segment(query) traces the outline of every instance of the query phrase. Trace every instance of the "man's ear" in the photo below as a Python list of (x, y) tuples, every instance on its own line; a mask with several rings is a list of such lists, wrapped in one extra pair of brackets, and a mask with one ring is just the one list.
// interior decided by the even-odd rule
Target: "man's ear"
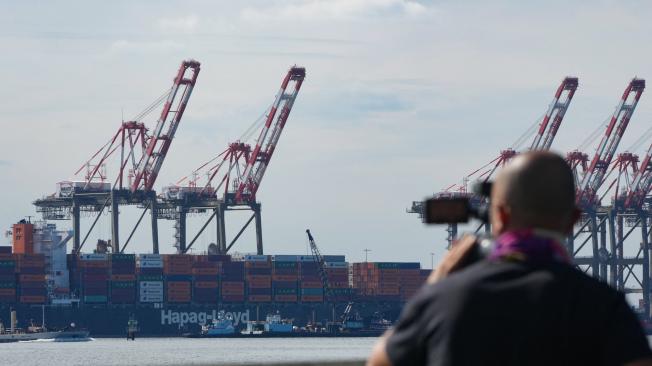
[(492, 230), (495, 235), (499, 235), (504, 232), (506, 227), (509, 227), (511, 220), (511, 210), (506, 206), (501, 204), (496, 207), (495, 213), (497, 216), (492, 222)]

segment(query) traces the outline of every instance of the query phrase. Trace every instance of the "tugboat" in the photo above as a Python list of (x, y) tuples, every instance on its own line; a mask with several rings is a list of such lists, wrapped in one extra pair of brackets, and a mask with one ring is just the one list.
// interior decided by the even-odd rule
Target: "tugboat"
[(213, 319), (211, 325), (204, 325), (202, 328), (202, 335), (210, 337), (211, 336), (226, 336), (235, 334), (235, 328), (233, 325), (233, 320), (230, 315), (226, 315), (224, 311), (220, 311), (217, 315), (216, 319)]
[(294, 330), (293, 323), (292, 319), (282, 319), (279, 313), (275, 314), (266, 316), (266, 320), (264, 324), (264, 332), (269, 333), (292, 333)]
[(134, 315), (132, 314), (129, 319), (127, 325), (126, 332), (127, 330), (127, 340), (135, 340), (135, 336), (138, 331), (139, 331), (138, 322)]
[(209, 338), (232, 337), (239, 336), (233, 324), (233, 320), (231, 316), (226, 314), (224, 311), (220, 311), (210, 324), (202, 325), (201, 329), (198, 333), (196, 332), (185, 333), (181, 335), (189, 338)]

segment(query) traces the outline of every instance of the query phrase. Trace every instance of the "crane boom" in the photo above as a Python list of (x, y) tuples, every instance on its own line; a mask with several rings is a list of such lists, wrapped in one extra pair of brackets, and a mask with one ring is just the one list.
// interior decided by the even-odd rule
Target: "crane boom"
[(597, 192), (603, 182), (609, 166), (636, 106), (645, 87), (645, 80), (634, 77), (625, 90), (620, 101), (615, 110), (612, 116), (594, 156), (578, 188), (577, 197), (577, 202), (582, 205), (594, 204), (597, 196)]
[[(538, 131), (529, 150), (549, 150), (571, 101), (578, 86), (578, 77), (566, 77), (562, 82), (557, 91), (541, 123)], [(552, 124), (549, 123), (552, 119)]]
[[(251, 154), (235, 195), (236, 201), (241, 201), (246, 198), (248, 200), (255, 200), (255, 196), (274, 151), (298, 93), (305, 77), (305, 68), (294, 66), (288, 72), (284, 79), (272, 105), (266, 117), (265, 123), (258, 138), (256, 145)], [(294, 82), (294, 88), (288, 93), (285, 92), (290, 82)], [(274, 121), (276, 114), (280, 108), (279, 114), (275, 122)]]
[(325, 298), (331, 299), (331, 294), (326, 266), (325, 261), (319, 250), (309, 229), (306, 230), (306, 231), (313, 256), (318, 265), (320, 276), (324, 290)]
[(652, 143), (647, 151), (645, 156), (641, 162), (638, 169), (635, 173), (631, 184), (629, 188), (627, 196), (625, 200), (625, 207), (641, 208), (641, 207), (646, 196), (652, 188), (652, 165), (650, 164), (652, 159)]
[(144, 154), (139, 161), (134, 172), (134, 179), (130, 190), (134, 192), (139, 189), (150, 191), (154, 184), (175, 134), (193, 90), (200, 68), (200, 62), (193, 60), (183, 61), (174, 80), (174, 82), (152, 135), (148, 141), (146, 149)]

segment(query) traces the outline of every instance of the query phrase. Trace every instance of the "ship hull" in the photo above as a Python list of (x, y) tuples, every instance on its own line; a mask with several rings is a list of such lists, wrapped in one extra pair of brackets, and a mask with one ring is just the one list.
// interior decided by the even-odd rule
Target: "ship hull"
[[(188, 333), (198, 333), (202, 323), (210, 323), (220, 310), (231, 314), (238, 332), (248, 321), (264, 320), (266, 315), (279, 313), (284, 318), (294, 318), (294, 324), (300, 327), (312, 322), (320, 322), (325, 323), (332, 320), (333, 313), (339, 316), (347, 305), (346, 303), (280, 304), (223, 303), (202, 305), (191, 304), (181, 305), (166, 304), (160, 307), (137, 305), (102, 305), (75, 307), (45, 307), (45, 317), (48, 327), (52, 329), (64, 329), (74, 322), (77, 327), (88, 330), (93, 337), (125, 337), (128, 320), (133, 316), (138, 321), (140, 337), (159, 337), (181, 336)], [(368, 324), (375, 312), (380, 312), (387, 320), (396, 320), (403, 305), (397, 302), (370, 302), (368, 303), (356, 303), (356, 309)], [(41, 306), (23, 304), (7, 305), (2, 304), (0, 308), (0, 320), (8, 325), (10, 309), (17, 310), (19, 326), (26, 324), (31, 320), (41, 320), (43, 310)]]

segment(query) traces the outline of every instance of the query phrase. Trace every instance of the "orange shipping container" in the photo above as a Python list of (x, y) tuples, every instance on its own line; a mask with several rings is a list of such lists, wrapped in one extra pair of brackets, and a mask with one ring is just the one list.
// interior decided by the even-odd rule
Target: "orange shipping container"
[(271, 295), (249, 295), (247, 299), (251, 302), (271, 302)]
[(296, 281), (298, 280), (298, 276), (296, 275), (273, 275), (272, 277), (274, 281)]
[(19, 282), (41, 282), (45, 281), (45, 275), (20, 275), (19, 278)]
[(19, 298), (19, 302), (24, 303), (44, 303), (46, 298), (44, 297), (46, 296), (20, 296)]
[(222, 295), (244, 295), (244, 289), (238, 289), (222, 288), (222, 292), (221, 290)]
[(298, 295), (275, 295), (274, 298), (275, 301), (280, 302), (297, 302), (298, 297), (296, 296)]
[(15, 296), (16, 294), (16, 290), (12, 288), (0, 288), (0, 296)]
[(195, 275), (212, 275), (217, 276), (220, 272), (221, 271), (217, 268), (193, 268), (192, 270), (192, 274)]
[(304, 302), (323, 302), (323, 296), (315, 295), (303, 295), (305, 296), (301, 296), (301, 301)]

